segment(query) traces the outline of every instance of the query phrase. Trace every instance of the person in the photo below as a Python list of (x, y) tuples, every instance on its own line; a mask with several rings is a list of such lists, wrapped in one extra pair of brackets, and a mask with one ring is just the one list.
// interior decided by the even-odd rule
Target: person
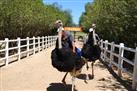
[[(75, 44), (74, 39), (70, 32), (66, 31), (63, 29), (62, 31), (61, 38), (62, 43), (61, 41), (62, 45), (61, 43), (62, 47), (67, 48), (71, 48), (74, 53), (75, 53)], [(56, 43), (56, 47), (58, 48), (58, 40)]]
[[(65, 31), (63, 27), (63, 25), (61, 21), (62, 20), (58, 20), (54, 23), (58, 24), (56, 25), (58, 28), (57, 32), (59, 33), (60, 29), (61, 31), (61, 40), (62, 42), (61, 43), (62, 47), (67, 48), (71, 48), (74, 54), (75, 52), (80, 58), (81, 56), (81, 51), (79, 47), (78, 49), (75, 45), (75, 40), (71, 33), (69, 31)], [(56, 43), (56, 48), (60, 47), (58, 45), (58, 40)]]

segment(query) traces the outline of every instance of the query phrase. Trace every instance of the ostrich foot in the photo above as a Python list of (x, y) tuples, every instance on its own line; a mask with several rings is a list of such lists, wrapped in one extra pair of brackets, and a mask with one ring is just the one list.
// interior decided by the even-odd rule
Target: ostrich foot
[(85, 78), (84, 82), (87, 84), (88, 84), (87, 80)]
[(94, 75), (88, 74), (89, 79), (94, 79)]

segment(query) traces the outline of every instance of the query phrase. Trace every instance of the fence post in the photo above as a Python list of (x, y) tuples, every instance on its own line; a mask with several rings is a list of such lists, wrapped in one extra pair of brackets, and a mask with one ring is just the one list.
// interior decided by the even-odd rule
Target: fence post
[(49, 46), (49, 36), (47, 36), (47, 49)]
[(56, 36), (54, 36), (53, 46), (54, 44), (55, 46), (56, 40)]
[(38, 52), (40, 52), (40, 37), (38, 37)]
[(50, 35), (50, 46), (51, 48), (52, 41), (52, 37)]
[(46, 36), (44, 36), (44, 49), (46, 49)]
[(53, 46), (53, 36), (51, 36), (51, 46)]
[(54, 42), (53, 42), (55, 46), (56, 42), (56, 36), (54, 36)]
[(17, 38), (18, 44), (18, 60), (22, 59), (21, 58), (21, 47), (20, 49), (21, 45), (21, 41), (19, 37)]
[(53, 38), (53, 47), (55, 43), (55, 35)]
[(52, 40), (52, 36), (50, 36), (50, 46), (51, 48)]
[(122, 76), (121, 70), (123, 63), (122, 56), (123, 58), (124, 50), (124, 43), (120, 43), (119, 54), (118, 67), (118, 75), (121, 76)]
[(136, 51), (135, 55), (134, 64), (133, 76), (132, 83), (132, 89), (135, 90), (136, 90), (137, 84), (136, 80), (137, 82), (137, 48), (136, 46)]
[(9, 39), (7, 38), (5, 38), (6, 45), (5, 49), (6, 49), (5, 53), (6, 52), (5, 58), (6, 56), (6, 63), (5, 61), (6, 66), (8, 66), (9, 60), (8, 55), (9, 57)]
[(105, 48), (104, 53), (104, 61), (108, 60), (107, 59), (107, 55), (108, 43), (107, 45), (108, 41), (109, 40), (105, 40), (105, 46), (104, 50)]
[(33, 53), (34, 55), (36, 50), (35, 49), (35, 37), (33, 35)]
[(47, 50), (47, 36), (45, 36), (45, 46)]
[(43, 49), (45, 49), (45, 37), (43, 35)]
[(54, 46), (56, 44), (56, 40), (57, 36), (55, 36), (54, 39)]
[(54, 36), (52, 36), (52, 47), (54, 44)]
[(44, 36), (42, 36), (42, 50), (44, 50)]
[(54, 46), (54, 37), (56, 36), (52, 36), (52, 46)]
[(112, 42), (111, 45), (111, 49), (110, 58), (109, 67), (113, 66), (112, 65), (113, 56), (114, 48), (114, 42)]
[(51, 46), (52, 38), (51, 40), (52, 37), (50, 35), (50, 48)]
[[(104, 50), (103, 49), (103, 40), (100, 40), (100, 46), (101, 50)], [(103, 51), (102, 51), (101, 52), (101, 58), (104, 62), (103, 55)]]
[(49, 47), (51, 47), (51, 36), (49, 36)]
[(29, 55), (29, 37), (27, 37), (27, 58)]

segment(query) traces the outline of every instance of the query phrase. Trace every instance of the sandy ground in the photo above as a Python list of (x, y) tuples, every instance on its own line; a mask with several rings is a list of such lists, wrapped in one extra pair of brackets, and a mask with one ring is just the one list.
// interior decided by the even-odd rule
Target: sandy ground
[[(67, 85), (68, 86), (64, 86), (61, 82), (62, 79), (65, 73), (57, 71), (56, 69), (52, 67), (51, 62), (50, 56), (52, 48), (54, 47), (47, 49), (29, 57), (13, 63), (8, 65), (7, 67), (5, 66), (0, 68), (0, 91), (71, 91), (71, 78), (72, 78), (69, 73), (67, 77), (66, 79)], [(128, 91), (126, 87), (115, 79), (112, 75), (108, 70), (101, 62), (97, 61), (95, 64), (94, 71), (95, 69), (95, 75), (94, 79), (91, 79), (87, 81), (87, 83), (84, 82), (85, 76), (86, 74), (90, 74), (91, 72), (91, 67), (87, 72), (86, 67), (83, 67), (82, 72), (79, 78), (76, 78), (75, 83), (75, 88), (79, 91)]]

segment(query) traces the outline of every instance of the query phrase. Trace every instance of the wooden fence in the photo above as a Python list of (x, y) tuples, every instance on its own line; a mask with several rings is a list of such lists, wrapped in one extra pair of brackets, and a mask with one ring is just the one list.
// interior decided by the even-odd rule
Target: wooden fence
[(117, 73), (121, 78), (123, 73), (127, 73), (132, 79), (132, 88), (135, 89), (137, 88), (137, 46), (136, 49), (132, 49), (132, 48), (125, 47), (123, 43), (121, 43), (118, 45), (114, 43), (115, 42), (110, 43), (106, 40), (107, 41), (101, 41), (101, 50), (102, 48), (101, 58), (102, 60), (108, 63), (109, 67), (116, 66), (118, 69)]
[(27, 57), (41, 51), (54, 45), (55, 45), (55, 42), (57, 38), (57, 36), (44, 36), (46, 37), (42, 36), (44, 37), (36, 37), (30, 38), (28, 37), (24, 39), (17, 38), (17, 39), (10, 40), (7, 38), (4, 39), (6, 40), (1, 40), (0, 43), (2, 45), (0, 51), (0, 66), (4, 66), (4, 65), (8, 66), (9, 63), (20, 60), (22, 58)]

